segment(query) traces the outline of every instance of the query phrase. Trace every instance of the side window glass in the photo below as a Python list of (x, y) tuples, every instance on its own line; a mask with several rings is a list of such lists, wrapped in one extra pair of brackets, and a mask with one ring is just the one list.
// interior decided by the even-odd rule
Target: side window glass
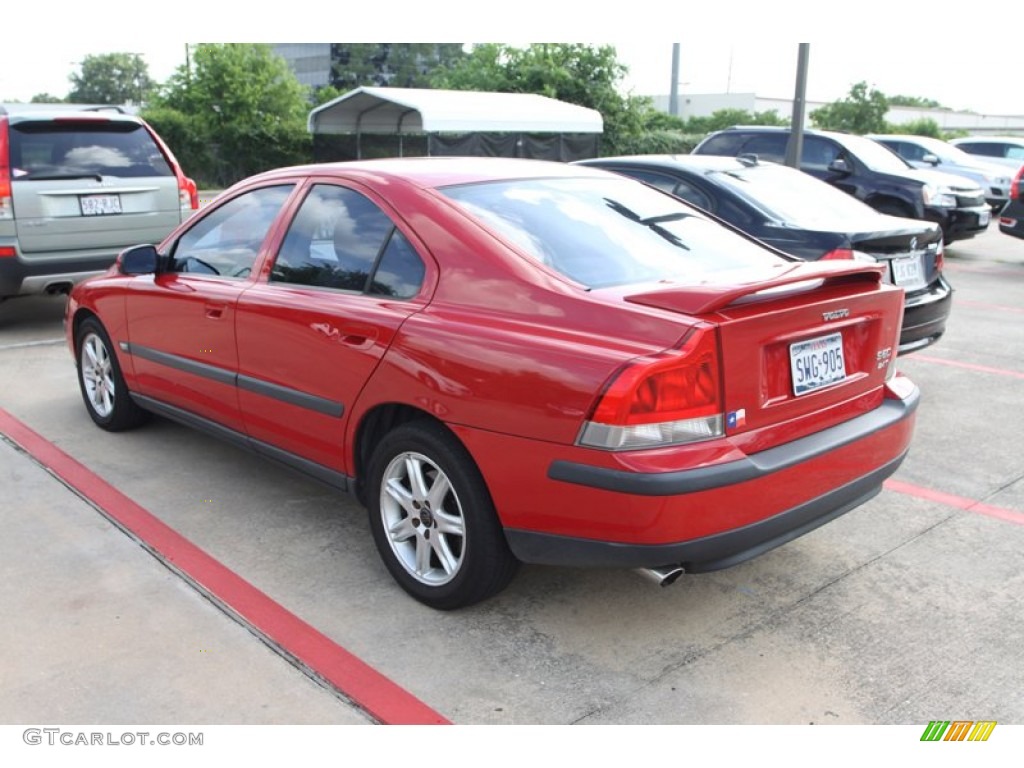
[(924, 147), (914, 144), (906, 142), (899, 142), (893, 147), (900, 156), (909, 161), (922, 161), (925, 154), (928, 154)]
[(425, 272), (423, 263), (404, 235), (396, 229), (393, 233), (379, 263), (370, 286), (369, 293), (375, 295), (381, 295), (404, 299), (413, 297), (418, 293), (423, 281)]
[(779, 163), (784, 163), (788, 134), (781, 133), (754, 135), (742, 148), (742, 154), (755, 154), (759, 159)]
[(408, 298), (417, 292), (423, 277), (423, 264), (409, 243), (396, 229), (390, 218), (365, 196), (350, 189), (331, 185), (315, 185), (303, 202), (290, 227), (271, 272), (271, 281)]
[(710, 198), (702, 191), (688, 182), (680, 180), (672, 194), (704, 210), (714, 210)]
[(294, 185), (282, 185), (258, 189), (235, 198), (204, 218), (179, 238), (172, 252), (168, 271), (182, 273), (197, 273), (229, 278), (242, 279), (248, 276), (271, 226)]
[(1003, 157), (1002, 145), (997, 144), (977, 143), (961, 143), (957, 145), (960, 149), (973, 154), (996, 157)]
[(1011, 159), (1020, 160), (1024, 160), (1024, 147), (1012, 146), (1006, 146), (1006, 157)]
[(662, 174), (645, 170), (633, 169), (621, 171), (631, 177), (644, 182), (661, 190), (671, 194), (675, 194), (676, 181), (672, 178)]
[(803, 167), (820, 170), (826, 170), (839, 155), (839, 147), (831, 142), (816, 136), (804, 136), (801, 163)]

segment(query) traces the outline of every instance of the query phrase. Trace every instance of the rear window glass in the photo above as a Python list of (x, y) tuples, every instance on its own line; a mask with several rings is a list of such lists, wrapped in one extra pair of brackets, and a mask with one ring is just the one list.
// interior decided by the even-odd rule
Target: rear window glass
[(708, 219), (694, 208), (635, 181), (624, 179), (573, 178), (487, 183), (445, 188), (444, 193), (464, 207), (470, 214), (531, 257), (588, 288), (662, 281), (690, 283), (701, 281), (713, 273), (774, 262), (778, 258), (759, 245)]
[(41, 121), (11, 124), (9, 130), (11, 175), (14, 180), (39, 180), (83, 177), (87, 176), (140, 177), (173, 176), (174, 172), (145, 127), (137, 123), (105, 121), (96, 123), (68, 121)]

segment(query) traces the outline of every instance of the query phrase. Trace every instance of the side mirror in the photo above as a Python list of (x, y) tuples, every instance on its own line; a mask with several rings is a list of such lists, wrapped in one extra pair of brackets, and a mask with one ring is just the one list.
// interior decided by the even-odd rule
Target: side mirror
[(834, 172), (849, 175), (851, 172), (849, 165), (845, 159), (841, 158), (837, 158), (829, 164), (828, 169)]
[(158, 271), (159, 255), (155, 246), (151, 245), (139, 245), (127, 249), (120, 254), (118, 259), (120, 272), (126, 275), (154, 274)]
[(938, 165), (940, 163), (940, 159), (935, 155), (930, 153), (925, 155), (920, 159), (924, 162), (934, 166)]

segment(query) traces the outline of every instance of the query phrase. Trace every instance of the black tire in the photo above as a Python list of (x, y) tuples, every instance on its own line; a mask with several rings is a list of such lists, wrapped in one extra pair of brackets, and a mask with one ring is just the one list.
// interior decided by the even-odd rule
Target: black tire
[(139, 425), (148, 419), (149, 414), (134, 403), (128, 392), (113, 345), (98, 319), (90, 317), (83, 321), (78, 330), (77, 339), (76, 360), (80, 390), (87, 410), (94, 423), (105, 430), (113, 432), (127, 430)]
[(399, 425), (381, 440), (369, 461), (367, 499), (371, 531), (381, 557), (396, 582), (415, 599), (435, 609), (450, 610), (468, 606), (493, 596), (506, 587), (515, 574), (519, 564), (510, 551), (482, 476), (463, 445), (442, 425), (424, 420)]

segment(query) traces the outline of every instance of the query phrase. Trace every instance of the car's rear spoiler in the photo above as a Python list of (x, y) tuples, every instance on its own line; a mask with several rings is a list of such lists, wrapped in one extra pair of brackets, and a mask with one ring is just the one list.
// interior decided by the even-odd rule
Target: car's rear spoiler
[(792, 263), (777, 266), (774, 274), (758, 273), (758, 279), (744, 283), (728, 282), (669, 287), (626, 296), (624, 300), (637, 304), (697, 315), (716, 311), (733, 304), (777, 298), (788, 293), (834, 285), (857, 283), (876, 285), (882, 282), (884, 266), (851, 261), (847, 262), (828, 261)]

